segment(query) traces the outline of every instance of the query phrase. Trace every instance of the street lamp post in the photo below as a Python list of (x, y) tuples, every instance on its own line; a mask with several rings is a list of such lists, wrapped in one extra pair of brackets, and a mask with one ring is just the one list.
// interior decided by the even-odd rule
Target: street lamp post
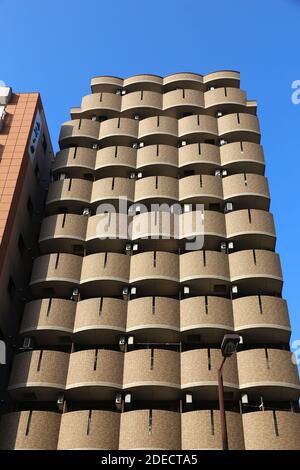
[(239, 335), (233, 334), (224, 335), (221, 345), (221, 351), (223, 358), (220, 366), (218, 370), (218, 394), (220, 417), (221, 430), (222, 442), (222, 446), (223, 450), (228, 450), (228, 439), (224, 399), (223, 374), (223, 367), (227, 358), (233, 355), (237, 350), (238, 345), (241, 339)]

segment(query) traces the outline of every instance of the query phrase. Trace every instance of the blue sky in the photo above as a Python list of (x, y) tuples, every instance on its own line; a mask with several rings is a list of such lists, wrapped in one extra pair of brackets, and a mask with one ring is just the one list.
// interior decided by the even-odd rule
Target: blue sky
[(153, 0), (149, 1), (135, 0), (119, 1), (81, 0), (0, 0), (1, 36), (0, 77), (16, 91), (40, 91), (55, 149), (60, 125), (64, 121), (69, 119), (69, 109), (80, 104), (82, 95), (89, 93), (89, 78), (96, 75), (113, 75), (124, 77), (139, 73), (165, 75), (180, 71), (191, 71), (204, 74), (219, 69), (235, 69), (241, 71), (241, 87), (247, 90), (249, 99), (257, 99), (269, 182), (272, 199), (271, 210), (275, 217), (278, 238), (277, 250), (280, 254), (285, 281), (283, 294), (288, 300), (293, 330), (293, 339), (300, 339), (299, 303), (300, 227), (300, 206), (299, 202), (300, 170), (299, 140), (300, 128), (300, 106), (291, 103), (291, 82), (300, 79), (299, 46), (300, 0), (205, 0)]

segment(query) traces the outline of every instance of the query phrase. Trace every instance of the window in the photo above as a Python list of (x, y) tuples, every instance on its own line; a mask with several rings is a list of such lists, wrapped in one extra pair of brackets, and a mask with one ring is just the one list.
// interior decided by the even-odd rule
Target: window
[(11, 276), (9, 279), (9, 280), (7, 288), (8, 289), (8, 293), (10, 297), (11, 301), (13, 299), (15, 295), (15, 291), (16, 289), (15, 284)]
[(47, 149), (47, 141), (44, 133), (43, 135), (42, 142), (42, 146), (45, 153)]
[(27, 209), (30, 216), (31, 218), (33, 214), (33, 206), (31, 198), (29, 197), (27, 201)]
[(21, 255), (22, 256), (24, 252), (25, 248), (25, 245), (24, 240), (22, 234), (19, 235), (18, 244), (18, 248)]
[(39, 180), (40, 178), (40, 172), (39, 167), (36, 163), (34, 171), (36, 179)]

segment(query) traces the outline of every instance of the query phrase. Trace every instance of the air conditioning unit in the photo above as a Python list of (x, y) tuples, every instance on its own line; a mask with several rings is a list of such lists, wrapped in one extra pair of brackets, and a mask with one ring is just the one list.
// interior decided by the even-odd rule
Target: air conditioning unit
[(209, 88), (210, 92), (211, 90), (215, 90), (215, 87), (214, 86), (210, 86)]
[(217, 169), (219, 170), (215, 170), (214, 175), (220, 177), (221, 177), (221, 170)]
[(137, 252), (138, 250), (138, 244), (136, 243), (132, 245), (132, 252)]
[(227, 213), (231, 212), (232, 210), (233, 212), (233, 204), (231, 203), (226, 203), (224, 208), (224, 212)]
[(222, 242), (220, 245), (220, 248), (221, 252), (226, 253), (227, 251), (227, 246), (226, 242)]
[(122, 395), (119, 391), (116, 395), (115, 400), (115, 406), (118, 411), (121, 411), (122, 407)]
[(131, 287), (130, 292), (130, 296), (132, 297), (136, 296), (137, 292), (137, 288), (135, 287)]
[(59, 176), (59, 180), (63, 180), (67, 178), (67, 174), (65, 173), (60, 173)]
[(97, 121), (97, 116), (92, 116), (92, 121)]
[(97, 150), (98, 150), (98, 144), (92, 144), (92, 149)]
[(79, 299), (79, 294), (80, 296), (79, 289), (77, 288), (73, 288), (71, 299), (72, 300), (77, 302)]
[(122, 94), (122, 90), (121, 89), (117, 89), (116, 91), (116, 95), (121, 95)]
[(131, 172), (129, 175), (129, 179), (135, 179), (136, 177), (136, 176), (135, 172)]
[(182, 142), (181, 140), (181, 147), (186, 146), (187, 145), (187, 141), (183, 140)]
[(126, 348), (127, 340), (126, 342), (126, 338), (127, 337), (123, 336), (119, 338), (119, 348), (121, 352), (125, 352)]
[(132, 397), (131, 393), (126, 393), (124, 399), (124, 403), (127, 405), (131, 405), (132, 401)]
[(82, 215), (87, 216), (89, 217), (91, 214), (91, 210), (88, 208), (84, 208), (82, 212)]
[(129, 289), (128, 287), (124, 287), (122, 290), (122, 295), (124, 300), (129, 300)]
[(192, 394), (188, 393), (185, 396), (185, 403), (189, 405), (191, 405), (193, 403), (193, 399)]
[(63, 411), (64, 401), (64, 395), (63, 393), (59, 393), (57, 397), (57, 406), (59, 411)]
[(137, 149), (138, 148), (138, 144), (139, 143), (135, 142), (132, 144), (132, 148)]
[(228, 174), (227, 170), (222, 170), (222, 177), (226, 177)]
[(132, 336), (128, 336), (127, 341), (128, 346), (131, 346), (131, 348), (134, 344), (134, 336), (130, 335)]
[(145, 142), (140, 142), (139, 144), (139, 148), (143, 148), (145, 144), (143, 143)]
[(126, 90), (121, 90), (121, 94), (122, 96), (126, 95)]
[(25, 349), (32, 349), (33, 347), (33, 342), (32, 338), (28, 337), (25, 337), (23, 340), (22, 348)]
[(134, 118), (135, 120), (139, 120), (140, 119), (140, 115), (136, 114), (135, 116), (134, 114)]
[(188, 296), (190, 293), (190, 288), (188, 286), (184, 286), (183, 288), (183, 292), (184, 296)]
[(132, 245), (130, 243), (126, 243), (125, 247), (125, 251), (126, 255), (129, 255), (129, 257), (132, 253)]
[(192, 204), (184, 204), (184, 213), (191, 212), (192, 210)]
[(232, 295), (237, 295), (238, 293), (238, 286), (236, 285), (232, 285), (231, 290)]
[(223, 116), (223, 113), (220, 111), (219, 110), (216, 114), (217, 119), (218, 118)]
[(138, 172), (137, 175), (137, 179), (141, 179), (143, 175), (142, 172)]
[(233, 242), (229, 242), (227, 246), (228, 252), (229, 252), (233, 251), (234, 247), (234, 243)]
[(221, 139), (219, 143), (220, 146), (226, 145), (228, 142), (226, 140), (222, 139)]
[(131, 206), (129, 206), (128, 210), (128, 214), (129, 216), (133, 216), (135, 213), (135, 206), (133, 205)]
[(248, 404), (249, 402), (248, 398), (248, 394), (246, 393), (242, 393), (241, 398), (241, 399), (242, 404)]

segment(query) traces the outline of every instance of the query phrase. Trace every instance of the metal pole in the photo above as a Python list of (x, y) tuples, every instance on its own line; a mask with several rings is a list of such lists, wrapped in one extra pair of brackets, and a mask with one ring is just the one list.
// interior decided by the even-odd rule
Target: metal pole
[(221, 428), (222, 442), (223, 450), (228, 450), (228, 440), (227, 431), (226, 418), (224, 402), (224, 395), (223, 380), (222, 371), (226, 358), (224, 356), (221, 364), (218, 370), (218, 392), (219, 404), (220, 418)]

